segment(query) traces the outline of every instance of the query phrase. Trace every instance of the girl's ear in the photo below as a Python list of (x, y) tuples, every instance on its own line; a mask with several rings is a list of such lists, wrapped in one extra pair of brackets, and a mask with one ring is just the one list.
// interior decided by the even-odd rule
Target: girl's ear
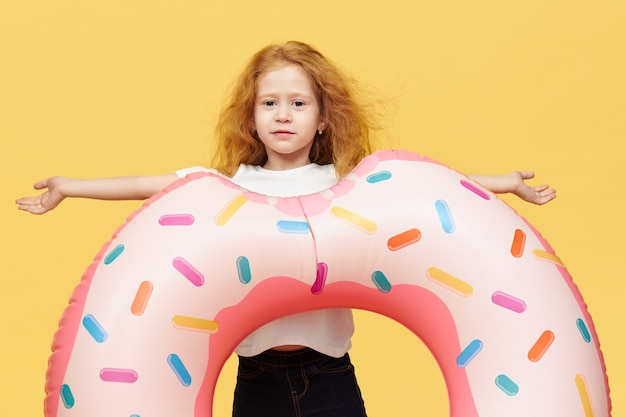
[(321, 119), (318, 125), (317, 131), (322, 131), (326, 129), (327, 125), (326, 121), (323, 119)]

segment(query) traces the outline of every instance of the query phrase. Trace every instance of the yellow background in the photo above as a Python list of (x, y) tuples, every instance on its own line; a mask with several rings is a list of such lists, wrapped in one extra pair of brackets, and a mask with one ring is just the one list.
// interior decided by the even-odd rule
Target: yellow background
[[(102, 244), (138, 202), (67, 201), (57, 210), (39, 218), (16, 210), (13, 200), (32, 193), (31, 186), (38, 179), (57, 174), (82, 177), (160, 173), (207, 162), (215, 116), (228, 86), (251, 54), (269, 42), (296, 39), (312, 43), (352, 75), (376, 89), (387, 104), (386, 133), (393, 146), (420, 152), (464, 172), (497, 173), (529, 168), (558, 189), (559, 198), (547, 206), (537, 207), (506, 199), (545, 236), (567, 265), (587, 302), (603, 347), (616, 417), (626, 416), (626, 337), (624, 333), (626, 282), (624, 255), (626, 231), (624, 182), (626, 121), (626, 4), (623, 0), (431, 1), (320, 0), (313, 2), (127, 0), (91, 1), (79, 0), (3, 1), (0, 6), (0, 244), (0, 416), (41, 416), (44, 378), (50, 342), (70, 293)], [(388, 318), (359, 312), (352, 353), (370, 416), (447, 416), (447, 395), (438, 368), (419, 340)], [(228, 416), (235, 371), (231, 360), (220, 378), (215, 416)]]

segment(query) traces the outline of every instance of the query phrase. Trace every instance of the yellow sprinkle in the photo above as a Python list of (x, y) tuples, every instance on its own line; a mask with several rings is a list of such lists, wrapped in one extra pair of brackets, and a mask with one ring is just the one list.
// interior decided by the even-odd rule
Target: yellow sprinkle
[(217, 331), (219, 327), (217, 321), (204, 319), (178, 315), (173, 317), (172, 322), (175, 327), (181, 329), (195, 331), (205, 332), (209, 333), (213, 333)]
[(594, 417), (594, 415), (590, 399), (586, 381), (584, 375), (578, 374), (575, 378), (576, 383), (585, 414), (585, 417)]
[(537, 257), (557, 264), (561, 266), (565, 266), (561, 260), (558, 256), (552, 254), (546, 251), (538, 249), (534, 249), (533, 254)]
[(469, 284), (435, 267), (432, 267), (427, 270), (429, 279), (441, 285), (458, 294), (466, 297), (471, 295), (473, 292), (473, 287)]
[(238, 195), (225, 206), (216, 216), (215, 221), (217, 225), (222, 226), (226, 224), (232, 217), (248, 200), (244, 195)]
[(349, 224), (366, 233), (370, 234), (375, 232), (377, 228), (376, 223), (371, 220), (360, 215), (343, 208), (334, 206), (330, 210), (331, 215), (335, 217), (345, 221)]

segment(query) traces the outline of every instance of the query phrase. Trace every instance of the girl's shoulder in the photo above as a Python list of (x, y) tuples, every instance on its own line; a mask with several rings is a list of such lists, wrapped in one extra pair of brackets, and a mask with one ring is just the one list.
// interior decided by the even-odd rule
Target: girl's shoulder
[(214, 169), (200, 166), (194, 166), (185, 168), (182, 169), (174, 171), (178, 178), (183, 178), (190, 174), (200, 172), (205, 172), (216, 173), (218, 172)]

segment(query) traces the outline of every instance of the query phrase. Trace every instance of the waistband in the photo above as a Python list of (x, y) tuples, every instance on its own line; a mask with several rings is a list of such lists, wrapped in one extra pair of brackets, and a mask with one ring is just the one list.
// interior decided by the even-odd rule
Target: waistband
[(290, 351), (267, 350), (257, 355), (250, 357), (239, 356), (239, 361), (250, 361), (272, 366), (285, 366), (304, 365), (316, 362), (324, 359), (333, 358), (329, 356), (307, 347), (301, 349)]

